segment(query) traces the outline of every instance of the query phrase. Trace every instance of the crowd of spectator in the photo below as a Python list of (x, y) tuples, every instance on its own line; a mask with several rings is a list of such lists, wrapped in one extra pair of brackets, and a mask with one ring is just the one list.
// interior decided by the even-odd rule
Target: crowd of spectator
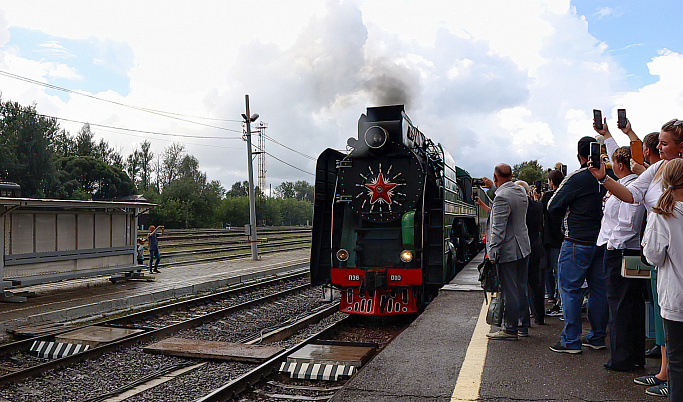
[[(629, 146), (619, 146), (609, 131), (606, 120), (593, 126), (598, 135), (582, 137), (577, 145), (578, 170), (566, 173), (559, 162), (548, 174), (547, 191), (537, 182), (533, 189), (524, 181), (513, 182), (511, 168), (505, 164), (496, 165), (493, 181), (483, 177), (484, 186), (494, 191), (487, 232), (487, 257), (499, 264), (504, 310), (502, 330), (488, 334), (489, 339), (514, 340), (529, 335), (530, 314), (538, 325), (544, 324), (546, 316), (561, 316), (565, 324), (557, 342), (549, 347), (552, 351), (571, 355), (582, 353), (582, 348), (601, 349), (609, 348), (609, 358), (603, 366), (608, 370), (631, 372), (644, 369), (646, 354), (646, 299), (653, 308), (656, 348), (648, 351), (648, 355), (661, 354), (662, 362), (658, 372), (633, 378), (636, 384), (647, 386), (646, 394), (667, 397), (674, 402), (683, 400), (683, 121), (675, 119), (664, 124), (659, 132), (647, 134), (641, 142), (627, 120), (619, 128), (630, 140)], [(651, 264), (649, 279), (627, 275), (625, 261), (639, 260), (642, 256), (643, 262)], [(588, 333), (582, 337), (582, 313), (584, 309), (590, 326)], [(591, 157), (598, 144), (602, 152), (601, 157)], [(550, 307), (546, 312), (544, 297), (548, 300)]]

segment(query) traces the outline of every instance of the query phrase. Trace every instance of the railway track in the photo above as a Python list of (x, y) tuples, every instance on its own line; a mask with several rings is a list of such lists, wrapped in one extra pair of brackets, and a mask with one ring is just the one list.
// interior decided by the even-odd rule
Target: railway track
[(320, 325), (318, 329), (299, 342), (291, 345), (287, 350), (258, 366), (250, 371), (197, 399), (196, 402), (233, 401), (294, 400), (325, 401), (331, 399), (347, 380), (343, 379), (335, 382), (293, 379), (286, 375), (279, 372), (283, 362), (286, 362), (289, 356), (309, 345), (346, 346), (370, 347), (375, 349), (371, 357), (378, 353), (412, 322), (413, 317), (402, 316), (398, 320), (392, 318), (393, 323), (388, 323), (384, 320), (369, 322), (353, 317), (349, 317), (324, 325)]
[[(201, 229), (199, 230), (186, 230), (182, 232), (170, 235), (165, 235), (159, 238), (162, 260), (160, 267), (203, 262), (227, 260), (246, 257), (250, 256), (250, 244), (243, 232), (232, 231), (225, 233), (220, 229)], [(310, 248), (311, 234), (310, 229), (286, 229), (268, 228), (258, 231), (262, 236), (259, 241), (259, 253), (268, 253)], [(148, 255), (145, 251), (145, 263), (148, 263)]]
[[(159, 237), (159, 244), (175, 242), (185, 242), (201, 240), (204, 241), (214, 239), (232, 240), (233, 242), (243, 240), (248, 240), (250, 237), (245, 234), (244, 229), (237, 230), (233, 229), (229, 230), (215, 229), (192, 229), (186, 230), (170, 229), (165, 231), (164, 235)], [(312, 229), (308, 228), (280, 228), (272, 227), (270, 228), (258, 228), (257, 232), (259, 237), (279, 235), (281, 236), (288, 235), (310, 235)], [(139, 234), (144, 235), (144, 231)]]
[[(138, 342), (143, 342), (164, 337), (179, 331), (207, 323), (258, 303), (263, 303), (294, 292), (299, 292), (310, 289), (307, 278), (308, 274), (304, 269), (294, 273), (273, 279), (254, 283), (250, 285), (179, 302), (100, 322), (95, 325), (100, 327), (121, 328), (138, 328), (145, 329), (142, 333), (96, 347), (75, 355), (47, 361), (28, 358), (25, 362), (21, 361), (20, 353), (26, 356), (29, 349), (34, 342), (49, 341), (60, 335), (74, 330), (71, 328), (48, 335), (35, 337), (0, 346), (0, 368), (5, 368), (5, 374), (0, 377), (0, 387), (37, 375), (60, 366), (70, 365), (108, 353), (123, 347), (129, 347)], [(296, 286), (287, 286), (286, 290), (273, 291), (282, 281), (296, 283)], [(267, 294), (255, 297), (254, 292), (260, 289)], [(30, 367), (11, 367), (21, 365), (17, 363), (30, 364)], [(172, 323), (163, 325), (164, 317)], [(157, 323), (155, 327), (150, 325), (155, 319)]]

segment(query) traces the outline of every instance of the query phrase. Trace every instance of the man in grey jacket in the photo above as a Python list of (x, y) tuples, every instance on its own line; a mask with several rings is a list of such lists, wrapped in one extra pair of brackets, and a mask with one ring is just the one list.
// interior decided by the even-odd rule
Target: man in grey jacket
[(486, 334), (491, 339), (499, 339), (512, 340), (527, 336), (530, 321), (527, 291), (528, 261), (531, 248), (526, 223), (526, 215), (528, 200), (525, 190), (512, 182), (512, 168), (506, 164), (500, 164), (495, 167), (493, 179), (496, 189), (487, 232), (486, 246), (488, 258), (493, 261), (499, 263), (499, 270), (504, 301), (504, 318), (503, 329), (497, 332)]

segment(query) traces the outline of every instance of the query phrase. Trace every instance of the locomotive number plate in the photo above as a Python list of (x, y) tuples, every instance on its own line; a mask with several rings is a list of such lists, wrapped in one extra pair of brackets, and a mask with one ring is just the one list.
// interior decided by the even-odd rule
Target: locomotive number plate
[(350, 275), (348, 275), (348, 281), (360, 281), (360, 275), (352, 274)]
[(401, 275), (390, 275), (390, 280), (393, 281), (400, 281), (402, 280)]

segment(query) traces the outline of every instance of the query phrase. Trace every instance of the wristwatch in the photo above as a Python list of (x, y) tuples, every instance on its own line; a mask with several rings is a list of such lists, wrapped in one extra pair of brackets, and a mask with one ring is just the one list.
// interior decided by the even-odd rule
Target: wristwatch
[(602, 178), (604, 179), (598, 179), (599, 184), (604, 185), (606, 181), (609, 177), (609, 175), (605, 174), (606, 175)]

